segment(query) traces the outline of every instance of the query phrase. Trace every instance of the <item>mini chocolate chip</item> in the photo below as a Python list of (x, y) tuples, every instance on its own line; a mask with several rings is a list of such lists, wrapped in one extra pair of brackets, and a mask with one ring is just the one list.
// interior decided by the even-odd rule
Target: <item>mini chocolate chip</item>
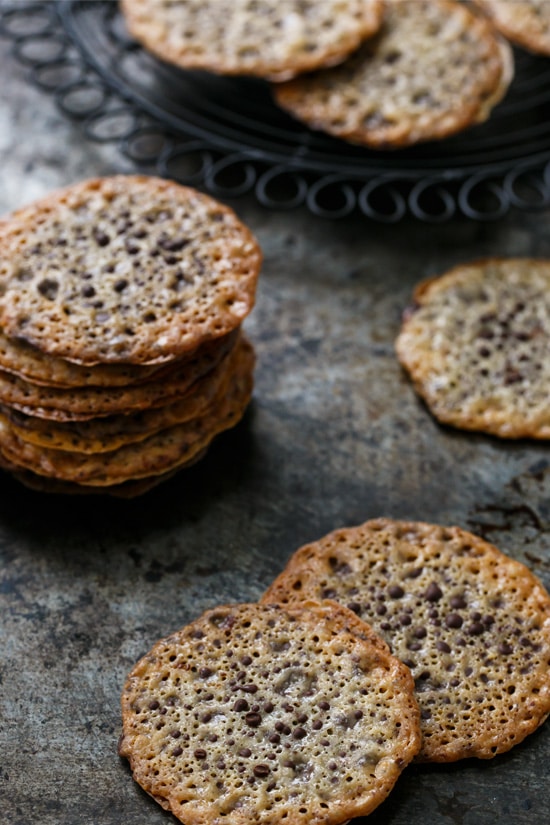
[(201, 718), (201, 722), (206, 723), (212, 720), (212, 714), (208, 712), (207, 711)]
[(347, 607), (355, 613), (359, 615), (361, 611), (361, 607), (360, 603), (356, 602), (351, 602), (349, 603), (348, 603)]
[(431, 602), (435, 602), (442, 598), (443, 594), (441, 588), (433, 581), (427, 588), (424, 593), (424, 598)]
[(330, 709), (330, 705), (327, 701), (323, 700), (319, 702), (318, 701), (318, 706), (323, 710), (328, 710)]
[(467, 628), (467, 632), (471, 635), (477, 636), (482, 634), (485, 630), (484, 626), (480, 621), (476, 621)]
[(211, 676), (213, 672), (210, 668), (206, 667), (204, 667), (199, 670), (199, 676), (202, 678), (207, 678)]
[(407, 626), (411, 624), (411, 618), (408, 614), (403, 614), (399, 616), (399, 621), (402, 626)]
[(241, 661), (242, 665), (247, 666), (249, 666), (252, 662), (253, 661), (251, 657), (247, 655), (246, 655), (242, 657)]
[(171, 251), (173, 252), (182, 250), (186, 246), (191, 242), (187, 239), (160, 239), (158, 242), (158, 246), (167, 251)]
[(238, 751), (238, 755), (244, 758), (247, 758), (251, 756), (252, 752), (249, 748), (243, 748)]
[(446, 642), (440, 640), (436, 642), (436, 649), (442, 652), (448, 653), (452, 652), (450, 647)]
[(88, 298), (94, 297), (96, 293), (96, 291), (94, 287), (90, 285), (88, 285), (82, 289), (82, 293), (83, 297)]
[(181, 755), (183, 753), (183, 749), (180, 747), (176, 747), (172, 752), (172, 756), (176, 757)]
[(262, 719), (259, 713), (256, 712), (246, 713), (245, 720), (246, 724), (251, 727), (258, 727), (261, 723)]
[(391, 629), (391, 624), (388, 622), (382, 622), (380, 625), (380, 629), (384, 631), (387, 631)]
[(415, 637), (421, 639), (421, 638), (425, 638), (427, 634), (427, 632), (426, 628), (422, 626), (417, 628), (413, 631)]
[(280, 741), (280, 734), (278, 733), (273, 733), (275, 734), (271, 734), (269, 738), (269, 742), (273, 744), (278, 744)]
[(307, 735), (307, 731), (304, 728), (300, 727), (296, 727), (293, 731), (292, 735), (294, 739), (298, 739), (298, 740), (302, 739)]
[(378, 604), (376, 608), (376, 614), (382, 616), (380, 615), (384, 615), (387, 613), (387, 609), (385, 605), (383, 604)]
[(330, 761), (327, 765), (327, 766), (329, 770), (333, 771), (337, 769), (337, 763), (333, 761)]
[(322, 724), (321, 720), (314, 720), (312, 724), (312, 728), (315, 730), (319, 730), (322, 728)]
[(251, 694), (255, 693), (259, 690), (258, 689), (257, 685), (253, 684), (242, 685), (242, 690), (246, 692)]
[(234, 703), (233, 708), (233, 710), (237, 712), (248, 711), (249, 709), (249, 705), (247, 701), (243, 699), (239, 699)]
[(253, 772), (256, 777), (263, 778), (270, 774), (270, 769), (268, 765), (264, 764), (259, 764), (254, 766)]
[(283, 732), (283, 731), (285, 727), (284, 723), (283, 723), (279, 721), (275, 723), (275, 729), (279, 732)]
[(506, 643), (500, 643), (497, 648), (498, 652), (504, 655), (508, 655), (512, 653), (513, 652), (513, 648), (510, 644)]
[(422, 649), (422, 644), (419, 642), (410, 642), (407, 646), (409, 650), (416, 651)]
[(409, 669), (411, 669), (415, 667), (415, 663), (413, 660), (409, 659), (404, 659), (403, 662)]
[(406, 577), (414, 579), (420, 576), (423, 570), (422, 566), (417, 568), (414, 568), (410, 571), (408, 572)]
[(455, 613), (451, 613), (446, 616), (445, 623), (447, 627), (451, 628), (456, 629), (461, 627), (463, 623), (462, 617)]
[(155, 710), (159, 708), (159, 702), (155, 700), (151, 701), (148, 706), (150, 710)]
[(322, 597), (326, 599), (332, 599), (336, 597), (337, 593), (335, 589), (333, 588), (325, 588), (322, 592)]
[(181, 732), (180, 731), (176, 729), (177, 730), (172, 731), (170, 735), (171, 735), (172, 738), (176, 739), (180, 737), (181, 736)]
[(361, 719), (363, 716), (363, 711), (359, 710), (357, 710), (354, 715), (357, 720)]
[(302, 724), (307, 721), (308, 717), (306, 714), (302, 713), (297, 716), (297, 721)]
[(110, 243), (110, 237), (103, 231), (95, 229), (93, 233), (93, 237), (96, 242), (100, 247), (104, 247)]
[(483, 616), (482, 620), (485, 626), (490, 626), (495, 622), (495, 618), (491, 615), (487, 615)]
[(200, 748), (194, 751), (194, 755), (196, 759), (200, 760), (204, 760), (207, 756), (207, 754), (205, 750)]
[(274, 709), (274, 705), (270, 702), (266, 702), (263, 708), (264, 712), (269, 713), (273, 711)]
[(466, 601), (462, 595), (456, 595), (451, 597), (450, 602), (451, 607), (455, 609), (460, 609), (466, 607)]
[(114, 285), (114, 290), (119, 293), (120, 293), (124, 291), (128, 285), (128, 281), (125, 279), (118, 279)]
[(391, 598), (396, 598), (396, 599), (404, 597), (405, 592), (401, 586), (397, 585), (392, 585), (388, 588), (388, 592)]

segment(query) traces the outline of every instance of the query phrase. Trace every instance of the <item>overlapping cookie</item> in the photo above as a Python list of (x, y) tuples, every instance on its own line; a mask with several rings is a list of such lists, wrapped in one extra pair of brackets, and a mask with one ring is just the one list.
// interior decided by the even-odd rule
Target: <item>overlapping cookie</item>
[(483, 431), (505, 438), (550, 438), (550, 408), (548, 402), (550, 376), (550, 261), (534, 259), (503, 259), (495, 258), (459, 265), (440, 277), (423, 282), (415, 289), (412, 308), (406, 312), (396, 346), (398, 358), (410, 375), (417, 390), (439, 421), (465, 429)]
[(547, 0), (475, 0), (476, 4), (489, 16), (492, 22), (502, 35), (523, 48), (542, 55), (550, 56), (550, 5)]
[(381, 0), (242, 0), (122, 0), (121, 7), (131, 34), (155, 55), (182, 68), (201, 69), (228, 75), (252, 75), (277, 81), (285, 80), (301, 72), (339, 63), (365, 39), (378, 30), (382, 19), (383, 5)]
[(195, 191), (164, 180), (142, 176), (118, 176), (79, 183), (10, 215), (0, 226), (0, 447), (4, 466), (37, 488), (36, 477), (48, 478), (59, 492), (68, 485), (103, 486), (118, 495), (131, 480), (132, 495), (202, 455), (217, 433), (235, 424), (242, 416), (251, 396), (254, 359), (250, 344), (240, 337), (240, 324), (253, 306), (262, 252), (251, 234), (230, 209)]
[(389, 793), (404, 767), (410, 762), (420, 746), (418, 709), (409, 672), (352, 612), (336, 604), (295, 606), (245, 604), (217, 607), (157, 644), (138, 662), (127, 679), (122, 698), (123, 729), (119, 747), (121, 756), (128, 757), (135, 779), (153, 798), (187, 825), (225, 822), (229, 825), (264, 824), (286, 821), (299, 825), (335, 825), (371, 812)]
[(467, 757), (490, 758), (511, 748), (543, 723), (550, 712), (550, 596), (531, 571), (483, 540), (459, 528), (377, 519), (354, 528), (338, 530), (298, 550), (266, 593), (262, 602), (294, 605), (308, 599), (332, 599), (350, 608), (387, 642), (394, 655), (412, 670), (421, 712), (423, 743), (417, 760), (447, 762)]
[(272, 88), (276, 102), (300, 120), (312, 127), (351, 141), (379, 149), (395, 148), (446, 137), (486, 119), (506, 92), (513, 75), (513, 55), (507, 43), (497, 37), (490, 24), (472, 13), (464, 4), (445, 0), (415, 0), (415, 2), (387, 2), (382, 29), (340, 66), (302, 76)]

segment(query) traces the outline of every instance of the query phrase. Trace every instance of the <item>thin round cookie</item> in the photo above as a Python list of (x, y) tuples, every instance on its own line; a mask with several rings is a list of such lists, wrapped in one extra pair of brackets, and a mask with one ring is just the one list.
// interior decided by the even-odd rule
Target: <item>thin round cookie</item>
[(387, 642), (393, 654), (412, 670), (421, 712), (423, 743), (417, 761), (449, 762), (468, 757), (490, 758), (513, 747), (544, 722), (550, 711), (550, 597), (533, 573), (483, 540), (459, 528), (377, 519), (354, 528), (338, 530), (298, 550), (266, 593), (262, 601), (292, 604), (309, 599), (332, 599), (349, 607)]
[(383, 11), (383, 0), (241, 0), (182, 0), (176, 3), (165, 0), (122, 0), (121, 7), (131, 34), (156, 56), (185, 69), (201, 69), (228, 75), (250, 75), (277, 81), (286, 80), (300, 73), (341, 62), (367, 38), (377, 31), (381, 23)]
[(539, 54), (550, 56), (550, 5), (547, 0), (503, 0), (475, 0), (476, 4), (489, 16), (492, 22), (501, 34), (516, 44), (526, 49)]
[(439, 421), (464, 429), (482, 431), (505, 438), (550, 438), (550, 409), (548, 403), (550, 382), (550, 261), (530, 259), (500, 259), (496, 258), (460, 265), (440, 277), (425, 281), (415, 289), (413, 307), (406, 312), (396, 346), (398, 358), (413, 380), (415, 388)]
[(378, 35), (367, 41), (344, 65), (298, 78), (272, 88), (276, 102), (297, 118), (312, 127), (351, 141), (378, 149), (390, 149), (446, 137), (484, 120), (505, 93), (513, 74), (513, 60), (509, 46), (498, 38), (488, 21), (476, 16), (465, 5), (449, 0), (415, 0), (415, 2), (393, 2), (387, 4), (383, 26)]
[(294, 825), (337, 825), (351, 818), (368, 814), (385, 798), (419, 747), (418, 714), (409, 673), (350, 611), (335, 604), (326, 607), (315, 604), (289, 608), (273, 605), (244, 604), (223, 606), (209, 611), (180, 631), (158, 642), (129, 674), (122, 695), (123, 729), (118, 752), (129, 759), (133, 776), (143, 789), (187, 825), (207, 825), (224, 821), (229, 825), (273, 825), (286, 819)]
[(36, 385), (11, 374), (0, 371), (0, 403), (28, 415), (56, 421), (82, 421), (120, 413), (124, 414), (157, 407), (176, 402), (192, 392), (197, 381), (208, 375), (215, 369), (224, 369), (224, 363), (239, 339), (239, 330), (221, 339), (207, 342), (200, 347), (189, 357), (155, 372), (148, 381), (124, 386), (92, 386), (64, 388)]
[(109, 452), (127, 444), (139, 442), (162, 430), (207, 414), (209, 407), (216, 407), (227, 393), (238, 371), (242, 359), (249, 360), (249, 344), (243, 337), (219, 366), (195, 383), (181, 399), (168, 405), (141, 410), (134, 413), (119, 414), (80, 421), (53, 421), (28, 415), (7, 407), (0, 407), (0, 425), (7, 427), (23, 441), (42, 447), (85, 453)]
[(190, 421), (169, 427), (139, 442), (128, 444), (110, 452), (84, 453), (40, 447), (21, 439), (10, 427), (8, 421), (0, 419), (0, 450), (7, 461), (40, 475), (66, 481), (93, 486), (109, 486), (132, 479), (138, 479), (166, 473), (184, 465), (205, 449), (218, 434), (236, 425), (243, 416), (252, 394), (254, 355), (251, 345), (247, 346), (237, 366), (232, 385), (215, 406), (211, 405), (204, 414)]
[(45, 353), (84, 365), (124, 363), (149, 365), (169, 362), (235, 330), (252, 309), (262, 252), (248, 229), (240, 222), (234, 212), (206, 195), (169, 181), (151, 177), (123, 175), (82, 182), (55, 193), (11, 215), (0, 227), (0, 326), (5, 336), (25, 341)]

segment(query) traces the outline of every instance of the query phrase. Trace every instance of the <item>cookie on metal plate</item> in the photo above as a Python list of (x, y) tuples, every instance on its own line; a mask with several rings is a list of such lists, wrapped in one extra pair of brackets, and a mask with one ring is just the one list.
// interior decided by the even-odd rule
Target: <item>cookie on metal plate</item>
[(405, 312), (402, 328), (396, 342), (397, 356), (412, 378), (416, 390), (439, 421), (461, 428), (482, 431), (505, 438), (550, 438), (550, 407), (548, 401), (550, 387), (550, 261), (533, 259), (503, 259), (495, 258), (459, 265), (442, 276), (422, 282), (415, 290), (412, 307)]
[(541, 583), (524, 565), (512, 559), (487, 542), (460, 528), (376, 518), (354, 528), (340, 529), (298, 550), (265, 594), (262, 601), (292, 605), (308, 599), (332, 599), (350, 608), (387, 642), (393, 654), (411, 669), (421, 712), (423, 743), (417, 761), (449, 762), (468, 757), (490, 758), (511, 748), (540, 726), (550, 712), (550, 597)]
[(501, 34), (516, 44), (526, 49), (539, 54), (550, 56), (550, 5), (547, 0), (474, 0), (477, 4), (490, 18), (492, 22)]
[(241, 0), (122, 0), (121, 7), (131, 34), (156, 56), (182, 68), (200, 69), (228, 75), (251, 75), (277, 81), (285, 80), (299, 73), (341, 62), (368, 37), (378, 30), (382, 19), (383, 0)]
[(409, 672), (352, 612), (336, 604), (283, 607), (276, 605), (243, 604), (222, 606), (208, 611), (178, 632), (156, 643), (130, 672), (122, 694), (123, 729), (118, 752), (129, 759), (134, 778), (147, 793), (187, 825), (225, 822), (229, 825), (269, 825), (286, 820), (294, 825), (338, 825), (351, 818), (368, 814), (387, 796), (401, 773), (417, 751), (420, 743), (418, 709)]
[(449, 136), (486, 119), (494, 107), (504, 95), (513, 76), (513, 59), (510, 47), (496, 35), (489, 22), (473, 14), (464, 4), (447, 0), (415, 0), (415, 2), (387, 2), (383, 26), (379, 33), (368, 41), (341, 66), (307, 75), (273, 87), (275, 101), (297, 118), (312, 127), (356, 143), (379, 149), (391, 149)]

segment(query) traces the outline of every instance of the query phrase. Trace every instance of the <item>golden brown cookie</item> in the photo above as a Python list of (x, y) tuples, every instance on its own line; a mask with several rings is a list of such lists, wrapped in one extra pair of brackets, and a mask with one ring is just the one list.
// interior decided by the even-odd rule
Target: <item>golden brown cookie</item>
[(236, 331), (221, 339), (207, 342), (187, 358), (175, 362), (169, 367), (154, 373), (149, 381), (125, 386), (90, 386), (67, 388), (40, 386), (9, 374), (0, 372), (0, 404), (14, 409), (31, 416), (58, 421), (82, 421), (121, 413), (125, 414), (177, 402), (193, 389), (196, 382), (216, 368), (223, 369), (223, 363), (237, 342), (240, 334)]
[(172, 361), (238, 328), (253, 306), (262, 253), (249, 230), (240, 222), (234, 212), (206, 195), (166, 180), (143, 176), (120, 176), (85, 181), (55, 193), (13, 214), (0, 228), (0, 327), (6, 337), (24, 340), (46, 354), (89, 366), (97, 364), (159, 364)]
[(338, 530), (298, 550), (264, 596), (263, 601), (292, 605), (306, 599), (332, 599), (350, 608), (387, 642), (394, 655), (411, 668), (421, 711), (423, 743), (418, 760), (448, 762), (467, 757), (490, 758), (511, 748), (543, 723), (550, 711), (550, 597), (540, 582), (525, 566), (506, 556), (487, 542), (459, 528), (377, 518), (355, 528)]
[(548, 402), (550, 380), (550, 261), (530, 259), (500, 259), (496, 258), (459, 265), (444, 275), (421, 283), (415, 290), (413, 306), (405, 314), (402, 328), (396, 342), (397, 357), (411, 376), (417, 391), (440, 421), (460, 428), (483, 431), (505, 438), (531, 437), (541, 439), (550, 438), (550, 408)]
[(94, 486), (109, 486), (129, 480), (164, 474), (186, 464), (206, 448), (219, 433), (236, 425), (243, 416), (252, 394), (253, 380), (254, 354), (251, 345), (246, 345), (237, 367), (234, 378), (228, 391), (218, 399), (219, 403), (207, 409), (204, 415), (182, 424), (172, 426), (135, 444), (129, 444), (110, 452), (84, 453), (39, 447), (20, 438), (5, 419), (0, 421), (0, 450), (7, 461), (34, 473), (56, 479)]
[(550, 5), (547, 0), (475, 0), (476, 4), (489, 16), (492, 22), (501, 34), (516, 44), (530, 51), (544, 55), (550, 55)]
[(489, 23), (475, 15), (463, 4), (446, 0), (415, 0), (415, 2), (393, 2), (386, 5), (384, 23), (378, 35), (369, 40), (345, 63), (335, 68), (294, 79), (273, 89), (276, 102), (300, 120), (315, 128), (348, 140), (379, 149), (389, 149), (449, 136), (487, 118), (491, 110), (505, 93), (513, 73), (513, 61), (510, 48), (498, 39)]
[(156, 643), (129, 674), (122, 696), (123, 729), (119, 747), (120, 754), (129, 759), (134, 778), (156, 801), (187, 825), (225, 822), (229, 825), (269, 825), (287, 820), (295, 825), (338, 825), (351, 818), (368, 814), (383, 800), (419, 748), (418, 715), (410, 674), (364, 627), (351, 612), (335, 604), (322, 606), (316, 604), (287, 608), (276, 605), (227, 605), (209, 611), (180, 631)]
[(222, 74), (253, 75), (277, 81), (288, 79), (299, 73), (341, 62), (380, 26), (383, 10), (383, 0), (243, 0), (122, 0), (121, 7), (131, 34), (161, 60), (170, 62), (182, 68), (203, 69)]
[(242, 338), (222, 363), (192, 385), (183, 397), (174, 403), (159, 407), (147, 408), (134, 413), (121, 414), (78, 421), (54, 421), (25, 414), (9, 408), (0, 408), (0, 421), (23, 441), (42, 447), (86, 453), (110, 452), (124, 445), (139, 442), (162, 430), (207, 414), (209, 407), (216, 408), (228, 392), (238, 372), (240, 363), (249, 359), (249, 344)]

